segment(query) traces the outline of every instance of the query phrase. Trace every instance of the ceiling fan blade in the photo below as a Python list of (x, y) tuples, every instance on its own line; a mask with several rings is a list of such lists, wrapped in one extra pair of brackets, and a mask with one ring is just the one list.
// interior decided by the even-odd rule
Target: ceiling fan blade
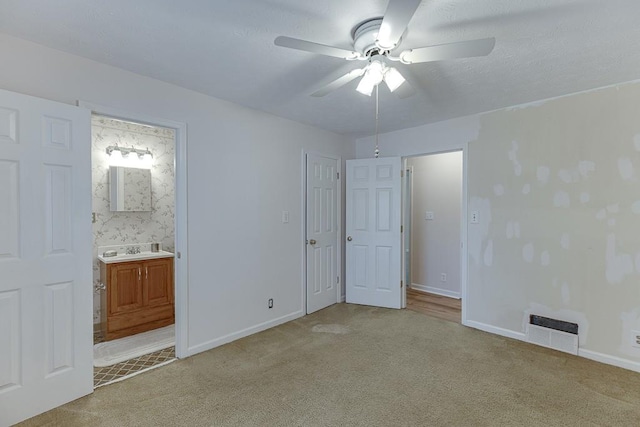
[(278, 46), (290, 48), (323, 55), (345, 59), (350, 60), (359, 59), (363, 56), (358, 52), (325, 45), (285, 36), (279, 36), (274, 40), (274, 44)]
[(357, 69), (353, 70), (346, 74), (331, 82), (315, 92), (311, 94), (311, 96), (318, 97), (322, 97), (335, 90), (345, 85), (351, 81), (363, 75), (366, 69)]
[(406, 50), (400, 54), (401, 61), (406, 64), (419, 63), (453, 59), (471, 57), (486, 56), (492, 51), (495, 45), (495, 38), (490, 38), (451, 43), (426, 47)]
[(396, 47), (400, 40), (416, 10), (421, 2), (421, 0), (390, 0), (381, 25), (377, 38), (377, 43), (381, 48), (390, 50)]

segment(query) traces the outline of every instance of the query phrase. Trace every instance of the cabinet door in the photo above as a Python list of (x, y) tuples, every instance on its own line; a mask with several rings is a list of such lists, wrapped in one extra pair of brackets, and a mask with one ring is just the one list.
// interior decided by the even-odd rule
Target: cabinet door
[(145, 273), (145, 306), (155, 306), (173, 303), (173, 259), (167, 259), (151, 260), (144, 263)]
[(143, 306), (142, 277), (143, 271), (143, 267), (142, 263), (123, 263), (119, 264), (114, 264), (109, 266), (110, 278), (109, 285), (109, 314), (111, 315), (123, 313), (139, 309)]

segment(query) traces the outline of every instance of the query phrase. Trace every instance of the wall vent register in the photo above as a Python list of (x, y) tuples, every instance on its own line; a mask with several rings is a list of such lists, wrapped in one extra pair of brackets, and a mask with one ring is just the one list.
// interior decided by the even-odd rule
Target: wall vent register
[(537, 344), (549, 348), (572, 354), (577, 355), (578, 351), (578, 324), (570, 322), (554, 319), (532, 314), (529, 319), (529, 323), (527, 326), (526, 338), (527, 342)]

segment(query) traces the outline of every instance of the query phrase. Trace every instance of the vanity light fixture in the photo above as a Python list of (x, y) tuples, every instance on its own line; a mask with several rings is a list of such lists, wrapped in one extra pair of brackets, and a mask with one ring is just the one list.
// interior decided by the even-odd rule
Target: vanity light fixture
[(129, 156), (131, 153), (135, 153), (141, 160), (145, 158), (153, 158), (152, 154), (148, 148), (143, 150), (144, 149), (139, 149), (132, 147), (129, 148), (125, 147), (120, 147), (116, 144), (115, 146), (108, 146), (106, 149), (107, 154), (111, 156), (115, 155), (118, 156), (118, 152), (122, 158)]
[[(140, 149), (132, 147), (121, 147), (117, 145), (107, 147), (106, 152), (110, 157), (110, 164), (113, 166), (125, 166), (150, 168), (153, 156), (149, 149)], [(131, 156), (132, 153), (136, 156)]]

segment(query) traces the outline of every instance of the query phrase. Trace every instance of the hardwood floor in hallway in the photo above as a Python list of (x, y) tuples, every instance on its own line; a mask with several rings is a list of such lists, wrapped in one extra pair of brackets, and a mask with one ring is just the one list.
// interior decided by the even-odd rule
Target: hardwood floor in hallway
[(457, 323), (461, 323), (461, 300), (420, 291), (412, 289), (407, 289), (407, 309), (433, 317)]

